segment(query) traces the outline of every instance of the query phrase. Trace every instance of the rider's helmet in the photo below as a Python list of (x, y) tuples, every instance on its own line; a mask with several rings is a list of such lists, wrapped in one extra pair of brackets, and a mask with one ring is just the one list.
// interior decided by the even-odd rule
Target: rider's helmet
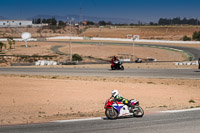
[(118, 90), (114, 90), (112, 91), (112, 95), (114, 98), (117, 94), (118, 96)]

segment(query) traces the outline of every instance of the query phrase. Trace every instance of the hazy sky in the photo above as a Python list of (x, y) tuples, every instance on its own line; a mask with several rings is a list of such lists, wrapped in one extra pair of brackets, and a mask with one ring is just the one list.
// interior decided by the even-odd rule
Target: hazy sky
[(106, 17), (123, 18), (127, 18), (139, 20), (146, 21), (146, 22), (153, 21), (157, 22), (160, 17), (167, 18), (179, 17), (183, 18), (184, 17), (191, 18), (191, 17), (200, 19), (200, 0), (0, 0), (0, 16), (2, 16), (11, 19), (23, 19), (37, 15), (57, 15), (64, 16), (69, 14), (78, 15), (80, 14), (80, 8), (82, 8), (82, 16)]

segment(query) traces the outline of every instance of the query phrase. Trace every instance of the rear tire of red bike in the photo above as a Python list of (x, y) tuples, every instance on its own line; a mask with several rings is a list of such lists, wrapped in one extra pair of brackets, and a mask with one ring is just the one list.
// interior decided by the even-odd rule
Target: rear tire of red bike
[(115, 67), (113, 66), (111, 66), (111, 70), (115, 70)]
[(117, 119), (118, 117), (118, 112), (114, 109), (106, 109), (105, 112), (106, 117), (109, 119)]

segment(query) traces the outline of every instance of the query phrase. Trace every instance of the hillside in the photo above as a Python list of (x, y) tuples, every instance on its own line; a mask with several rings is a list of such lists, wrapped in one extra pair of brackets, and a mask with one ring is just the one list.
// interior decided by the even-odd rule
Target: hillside
[(94, 37), (101, 37), (120, 38), (127, 38), (127, 35), (140, 35), (140, 39), (147, 39), (166, 40), (181, 40), (181, 38), (185, 35), (192, 37), (193, 32), (198, 31), (200, 31), (200, 26), (136, 26), (134, 27), (121, 27), (117, 28), (113, 27), (105, 28), (90, 28), (85, 31), (87, 32), (82, 33), (81, 36)]
[[(200, 31), (200, 26), (136, 26), (130, 27), (132, 26), (122, 27), (117, 27), (108, 26), (108, 27), (99, 28), (99, 27), (93, 28), (95, 27), (82, 27), (80, 28), (83, 32), (80, 34), (78, 34), (80, 29), (77, 27), (72, 28), (72, 35), (75, 36), (96, 37), (121, 38), (127, 38), (127, 35), (140, 35), (140, 39), (146, 39), (167, 40), (181, 40), (181, 38), (185, 35), (192, 37), (193, 32), (198, 31)], [(64, 27), (43, 27), (41, 28), (37, 27), (17, 28), (0, 28), (0, 38), (6, 37), (9, 36), (17, 37), (21, 37), (21, 33), (26, 32), (30, 32), (34, 38), (60, 36), (69, 36), (70, 34), (70, 28), (71, 27), (68, 26)]]

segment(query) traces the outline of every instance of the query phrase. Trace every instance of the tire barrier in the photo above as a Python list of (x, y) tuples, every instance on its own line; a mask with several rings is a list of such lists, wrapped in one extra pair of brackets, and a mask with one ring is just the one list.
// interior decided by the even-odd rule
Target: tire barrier
[(37, 60), (39, 61), (35, 62), (35, 66), (48, 66), (57, 65), (59, 64), (55, 61), (51, 61), (43, 60)]
[(199, 65), (198, 62), (199, 61), (191, 61), (189, 62), (176, 62), (173, 64), (178, 65)]

